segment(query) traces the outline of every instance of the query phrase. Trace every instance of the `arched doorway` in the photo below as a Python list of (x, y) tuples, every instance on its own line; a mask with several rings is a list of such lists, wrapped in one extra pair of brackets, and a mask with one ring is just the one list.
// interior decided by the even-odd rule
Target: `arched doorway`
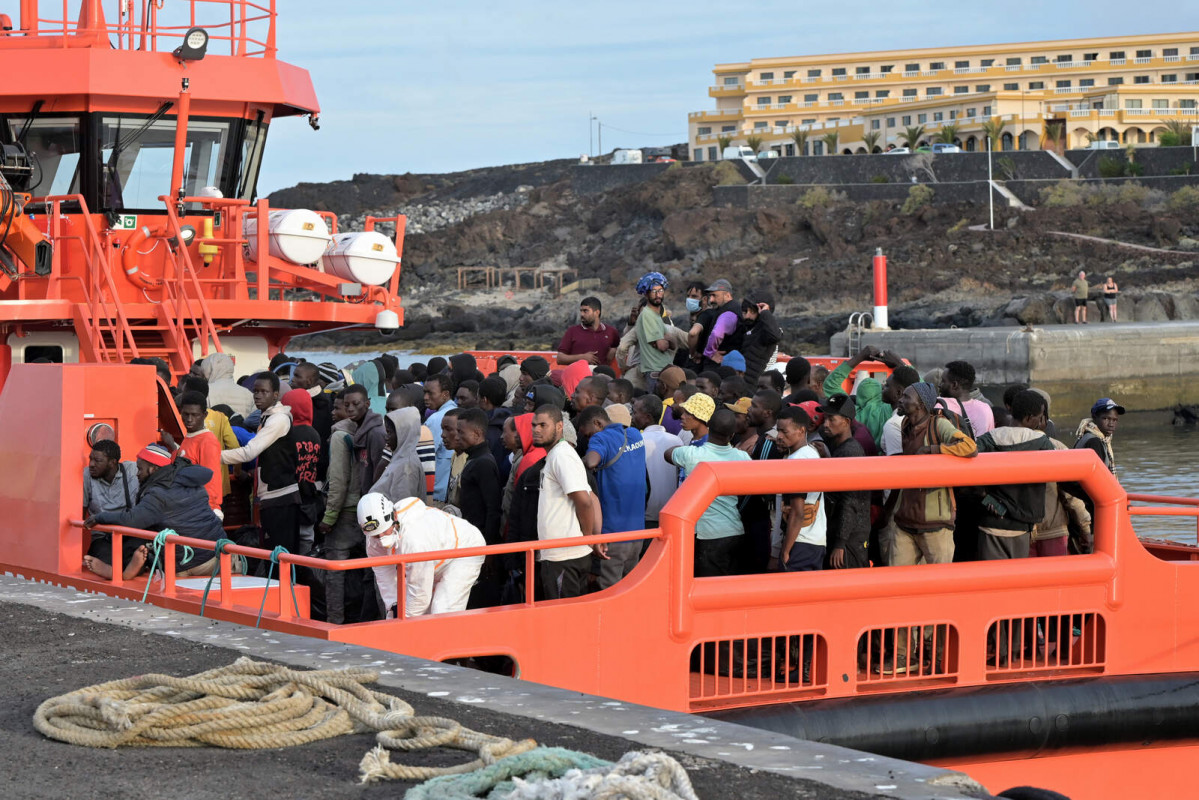
[(1013, 135), (1009, 132), (1004, 132), (1000, 138), (1000, 149), (1004, 151), (1009, 151), (1013, 149), (1014, 141)]
[(969, 152), (973, 152), (977, 150), (977, 140), (975, 136), (971, 135), (965, 139), (965, 150)]

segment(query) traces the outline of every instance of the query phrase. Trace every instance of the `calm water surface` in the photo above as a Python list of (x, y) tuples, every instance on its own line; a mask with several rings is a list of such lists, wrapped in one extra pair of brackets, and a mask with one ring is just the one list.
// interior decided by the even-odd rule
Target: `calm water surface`
[[(1199, 446), (1199, 430), (1195, 426), (1163, 427), (1159, 429), (1118, 431), (1113, 441), (1113, 448), (1117, 464), (1117, 477), (1128, 492), (1193, 497), (1199, 497), (1199, 472), (1195, 460)], [(1134, 527), (1139, 535), (1165, 537), (1192, 543), (1196, 541), (1196, 518), (1134, 517)]]

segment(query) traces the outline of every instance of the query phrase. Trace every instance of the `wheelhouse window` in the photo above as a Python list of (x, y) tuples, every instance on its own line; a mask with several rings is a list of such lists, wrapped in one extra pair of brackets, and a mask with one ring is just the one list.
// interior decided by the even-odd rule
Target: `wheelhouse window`
[[(156, 210), (163, 207), (159, 197), (170, 193), (176, 123), (175, 119), (142, 117), (130, 115), (101, 115), (99, 127), (101, 162), (100, 173), (101, 205), (104, 210)], [(227, 194), (229, 187), (223, 179), (236, 151), (231, 147), (232, 129), (236, 120), (193, 119), (188, 119), (187, 142), (184, 157), (183, 191), (186, 196), (197, 196), (204, 187), (215, 186)]]
[(38, 197), (80, 193), (80, 154), (82, 150), (81, 121), (78, 117), (5, 117), (2, 133), (4, 143), (21, 143), (29, 156), (31, 171), (27, 179), (19, 182), (12, 188)]

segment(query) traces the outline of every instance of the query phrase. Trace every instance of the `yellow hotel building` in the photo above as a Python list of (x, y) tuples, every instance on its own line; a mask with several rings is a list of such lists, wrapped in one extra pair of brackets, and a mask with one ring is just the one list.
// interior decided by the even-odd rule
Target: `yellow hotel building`
[[(1115, 140), (1124, 144), (1153, 144), (1165, 121), (1179, 119), (1199, 126), (1199, 32), (1006, 44), (760, 59), (716, 66), (709, 96), (715, 99), (716, 109), (689, 114), (689, 140), (693, 159), (707, 161), (719, 158), (721, 136), (743, 145), (751, 135), (762, 139), (761, 149), (771, 149), (783, 155), (822, 155), (831, 152), (830, 134), (837, 133), (836, 153), (868, 153), (906, 144), (904, 129), (925, 126), (919, 145), (935, 141), (942, 125), (956, 125), (956, 141), (965, 150), (985, 149), (983, 125), (997, 117), (1003, 124), (996, 149), (1038, 149), (1047, 129), (1064, 125), (1066, 148), (1085, 147), (1094, 140)], [(793, 133), (807, 130), (806, 153), (798, 153)]]

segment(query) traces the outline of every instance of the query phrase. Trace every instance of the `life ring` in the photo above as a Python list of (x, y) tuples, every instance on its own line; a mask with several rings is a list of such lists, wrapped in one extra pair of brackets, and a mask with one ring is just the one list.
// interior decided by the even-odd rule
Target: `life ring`
[(140, 254), (139, 247), (155, 233), (147, 226), (141, 226), (126, 242), (122, 252), (122, 266), (128, 279), (137, 286), (143, 289), (158, 289), (164, 284), (160, 278), (153, 278), (145, 274), (140, 268), (138, 262)]

